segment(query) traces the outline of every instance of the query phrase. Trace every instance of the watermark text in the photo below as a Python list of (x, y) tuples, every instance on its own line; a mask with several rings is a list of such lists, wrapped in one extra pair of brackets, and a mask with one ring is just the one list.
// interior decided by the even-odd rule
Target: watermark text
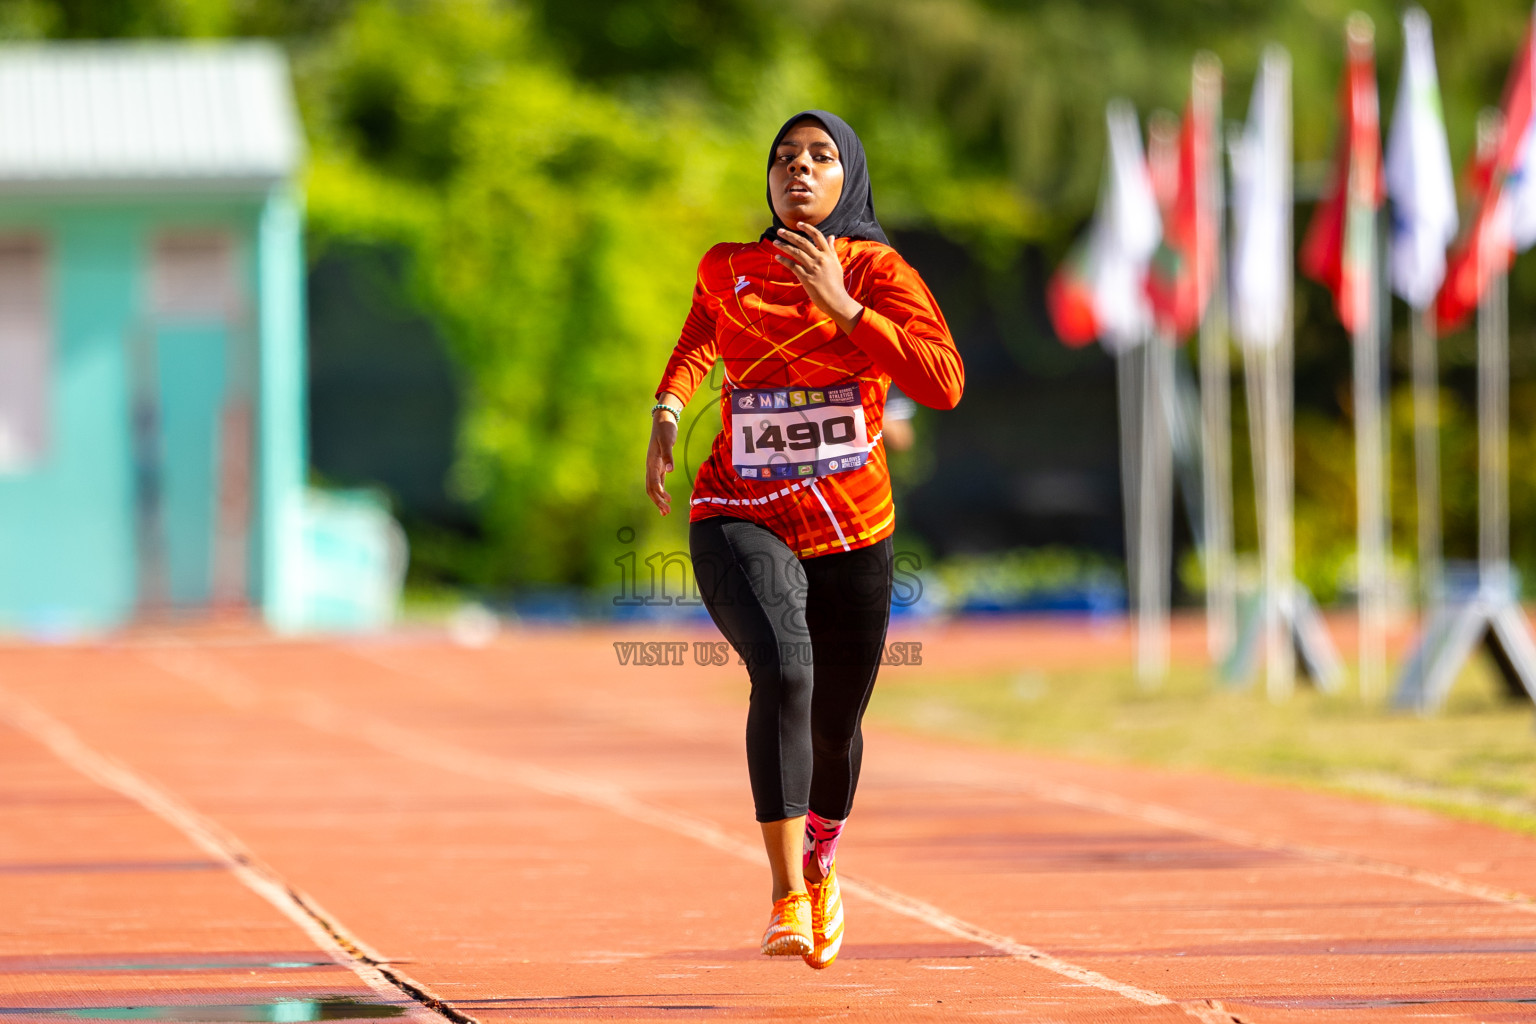
[[(876, 659), (884, 666), (922, 666), (922, 643), (918, 641), (898, 641), (877, 645), (866, 645), (853, 643), (816, 645), (804, 642), (746, 644), (736, 651), (736, 665), (778, 663), (808, 665), (867, 664)], [(731, 663), (732, 646), (726, 641), (652, 641), (630, 640), (613, 642), (618, 665), (628, 667), (683, 666), (690, 661), (697, 666), (724, 666)]]

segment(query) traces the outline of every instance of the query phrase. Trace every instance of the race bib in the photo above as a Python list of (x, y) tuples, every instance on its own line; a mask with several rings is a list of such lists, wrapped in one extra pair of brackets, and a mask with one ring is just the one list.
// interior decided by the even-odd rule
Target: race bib
[(730, 397), (733, 466), (741, 478), (755, 480), (807, 478), (844, 472), (864, 466), (870, 450), (858, 382), (851, 381), (819, 389), (736, 389)]

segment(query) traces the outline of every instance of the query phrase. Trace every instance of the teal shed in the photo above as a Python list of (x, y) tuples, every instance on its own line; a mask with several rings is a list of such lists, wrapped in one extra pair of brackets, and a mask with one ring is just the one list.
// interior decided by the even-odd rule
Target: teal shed
[(258, 609), (277, 622), (292, 592), (306, 471), (302, 205), (296, 179), (304, 147), (282, 52), (263, 44), (63, 44), (0, 47), (0, 631), (47, 635), (111, 628), (134, 620), (223, 607)]

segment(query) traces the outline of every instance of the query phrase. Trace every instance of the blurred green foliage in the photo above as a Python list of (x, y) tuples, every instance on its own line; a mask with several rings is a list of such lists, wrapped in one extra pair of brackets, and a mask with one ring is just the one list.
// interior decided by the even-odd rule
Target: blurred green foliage
[[(453, 489), (477, 510), (479, 533), (414, 536), (418, 572), (473, 585), (611, 582), (619, 529), (636, 529), (635, 546), (666, 551), (685, 546), (682, 511), (661, 522), (639, 487), (651, 392), (685, 314), (697, 259), (713, 241), (754, 237), (764, 222), (763, 148), (786, 113), (811, 105), (836, 109), (858, 127), (867, 144), (881, 216), (890, 226), (936, 230), (965, 245), (996, 274), (1016, 273), (1025, 245), (1057, 258), (1090, 213), (1101, 173), (1104, 101), (1123, 94), (1143, 109), (1183, 107), (1193, 53), (1209, 48), (1226, 62), (1228, 117), (1241, 118), (1263, 44), (1282, 42), (1294, 56), (1297, 160), (1316, 186), (1331, 146), (1345, 15), (1359, 7), (1377, 19), (1384, 113), (1391, 108), (1401, 41), (1397, 3), (1307, 0), (524, 0), (0, 0), (0, 39), (263, 36), (281, 41), (293, 57), (311, 152), (307, 183), (312, 247), (345, 238), (402, 247), (410, 256), (413, 296), (446, 331), (468, 395)], [(1305, 284), (1298, 320), (1298, 544), (1304, 576), (1325, 596), (1345, 578), (1353, 531), (1347, 340)], [(1517, 0), (1426, 0), (1435, 27), (1450, 138), (1458, 162), (1469, 151), (1476, 110), (1496, 101), (1530, 8)], [(1471, 428), (1466, 407), (1448, 390), (1445, 480), (1449, 545), (1471, 548)], [(1536, 478), (1522, 471), (1536, 446), (1536, 387), (1515, 388), (1515, 553), (1536, 566), (1536, 547), (1518, 527), (1536, 520)], [(1527, 309), (1536, 282), (1528, 266), (1513, 281), (1514, 366), (1532, 368), (1536, 343)], [(713, 391), (703, 387), (686, 415), (690, 469), (714, 432)], [(1411, 467), (1400, 401), (1394, 431), (1395, 509), (1411, 518)], [(1466, 343), (1447, 344), (1452, 379), (1467, 373)], [(1239, 536), (1251, 537), (1251, 501), (1239, 485)], [(1399, 548), (1412, 547), (1412, 518), (1398, 520)], [(670, 482), (676, 497), (689, 487), (681, 473)]]
[(318, 235), (371, 233), (410, 247), (423, 300), (440, 316), (466, 379), (468, 399), (453, 489), (478, 508), (485, 530), (474, 542), (441, 538), (420, 553), (461, 581), (487, 586), (516, 582), (590, 582), (611, 577), (614, 540), (620, 527), (650, 524), (637, 485), (651, 392), (687, 304), (696, 259), (716, 239), (748, 228), (722, 180), (749, 189), (754, 177), (692, 101), (661, 96), (643, 108), (580, 82), (550, 59), (524, 16), (487, 3), (428, 4), (407, 16), (396, 4), (363, 3), (301, 77), (316, 151), (309, 182), (312, 217)]
[(940, 589), (936, 596), (939, 606), (952, 610), (965, 607), (1012, 608), (1032, 599), (1072, 597), (1078, 599), (1093, 591), (1118, 592), (1124, 587), (1122, 566), (1102, 553), (1059, 547), (1021, 548), (988, 555), (955, 555), (938, 563), (932, 575)]

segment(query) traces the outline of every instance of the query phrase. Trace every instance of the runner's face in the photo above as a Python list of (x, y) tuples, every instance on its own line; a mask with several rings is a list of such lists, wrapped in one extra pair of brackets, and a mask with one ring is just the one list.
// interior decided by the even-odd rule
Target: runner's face
[(831, 137), (817, 122), (808, 119), (797, 123), (781, 140), (775, 152), (768, 179), (774, 211), (782, 222), (792, 228), (798, 223), (819, 224), (835, 210), (843, 189), (844, 173), (837, 148)]

